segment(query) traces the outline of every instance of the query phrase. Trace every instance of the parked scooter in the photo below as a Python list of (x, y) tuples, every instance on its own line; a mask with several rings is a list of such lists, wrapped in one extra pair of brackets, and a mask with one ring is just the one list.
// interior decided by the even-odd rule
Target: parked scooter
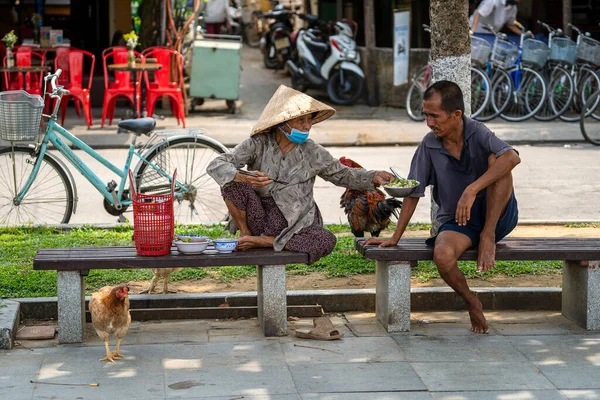
[(290, 37), (293, 31), (293, 23), (292, 19), (295, 12), (281, 5), (276, 5), (272, 11), (262, 14), (262, 18), (271, 20), (270, 24), (263, 34), (263, 36), (260, 40), (260, 48), (264, 56), (263, 59), (265, 67), (272, 69), (283, 69), (287, 60), (290, 59), (293, 49)]
[(334, 24), (335, 34), (329, 37), (328, 42), (321, 42), (311, 30), (301, 30), (298, 35), (297, 43), (298, 59), (297, 64), (290, 60), (285, 64), (291, 75), (292, 87), (297, 90), (305, 91), (309, 88), (326, 88), (330, 99), (335, 103), (345, 105), (353, 103), (362, 93), (365, 75), (359, 65), (360, 61), (360, 56), (356, 50), (353, 30), (348, 22), (339, 21)]

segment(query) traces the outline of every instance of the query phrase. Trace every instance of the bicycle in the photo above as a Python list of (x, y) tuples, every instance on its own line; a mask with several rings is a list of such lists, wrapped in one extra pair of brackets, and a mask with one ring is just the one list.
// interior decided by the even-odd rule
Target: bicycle
[[(11, 146), (0, 148), (0, 225), (68, 223), (77, 206), (77, 189), (72, 175), (66, 164), (50, 150), (50, 144), (102, 194), (104, 207), (109, 214), (119, 216), (119, 221), (124, 221), (123, 214), (132, 203), (126, 178), (134, 155), (140, 160), (133, 170), (138, 191), (142, 193), (169, 193), (174, 169), (178, 170), (174, 196), (175, 221), (179, 223), (210, 223), (223, 221), (229, 216), (226, 207), (221, 198), (218, 184), (207, 175), (206, 166), (212, 159), (228, 150), (216, 140), (206, 136), (198, 129), (190, 129), (187, 135), (175, 135), (168, 131), (153, 131), (156, 122), (151, 118), (120, 121), (119, 126), (134, 133), (124, 165), (120, 167), (116, 166), (63, 127), (57, 121), (57, 115), (63, 95), (68, 95), (69, 91), (55, 84), (62, 71), (58, 69), (54, 74), (49, 73), (44, 79), (44, 89), (49, 82), (51, 88), (50, 99), (56, 99), (52, 115), (42, 114), (46, 90), (43, 97), (30, 95), (24, 91), (0, 92), (0, 137), (11, 142)], [(64, 141), (66, 140), (89, 155), (117, 176), (118, 184), (114, 179), (105, 184)], [(143, 134), (151, 137), (148, 141), (136, 147), (137, 138)], [(42, 118), (47, 121), (44, 131), (40, 135), (40, 123)], [(33, 146), (16, 143), (22, 141), (36, 142)]]
[[(432, 82), (431, 59), (427, 64), (420, 69), (413, 77), (406, 96), (406, 106), (407, 112), (410, 118), (415, 121), (422, 121), (426, 118), (422, 111), (422, 103), (425, 90), (429, 87)], [(485, 73), (475, 67), (471, 67), (471, 118), (476, 119), (478, 115), (482, 112), (489, 100), (490, 94), (491, 83)], [(431, 34), (431, 28), (427, 25), (422, 25), (425, 31)]]
[(600, 118), (594, 116), (600, 115), (600, 88), (588, 98), (581, 111), (580, 116), (580, 130), (585, 140), (593, 145), (600, 146)]
[(525, 32), (522, 25), (515, 21), (516, 25), (522, 30), (519, 47), (510, 43), (505, 35), (497, 32), (491, 27), (487, 27), (496, 36), (492, 58), (506, 69), (514, 61), (513, 66), (504, 71), (510, 76), (510, 83), (506, 79), (492, 80), (492, 103), (495, 110), (500, 112), (500, 116), (507, 121), (515, 122), (524, 121), (537, 113), (542, 106), (546, 95), (546, 85), (542, 76), (535, 70), (523, 65), (522, 58), (523, 42), (534, 35), (529, 31)]

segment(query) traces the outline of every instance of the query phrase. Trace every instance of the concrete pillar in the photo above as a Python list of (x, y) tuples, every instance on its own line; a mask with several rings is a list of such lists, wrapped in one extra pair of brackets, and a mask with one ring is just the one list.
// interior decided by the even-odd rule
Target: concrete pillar
[(58, 287), (58, 339), (59, 343), (79, 343), (83, 341), (83, 329), (85, 321), (85, 310), (84, 281), (80, 271), (57, 271)]
[(410, 331), (410, 286), (411, 266), (411, 262), (385, 261), (376, 261), (376, 312), (377, 318), (388, 332), (403, 332)]
[(585, 267), (578, 261), (563, 261), (562, 307), (562, 314), (585, 329), (590, 330), (600, 330), (600, 261), (589, 261)]
[(258, 284), (258, 295), (257, 299), (258, 311), (258, 320), (263, 330), (265, 336), (287, 336), (287, 309), (286, 286), (286, 276), (285, 265), (261, 265), (257, 266)]

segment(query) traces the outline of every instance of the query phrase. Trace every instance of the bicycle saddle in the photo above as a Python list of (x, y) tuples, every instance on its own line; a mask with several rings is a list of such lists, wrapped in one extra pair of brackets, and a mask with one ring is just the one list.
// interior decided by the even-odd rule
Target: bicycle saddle
[(138, 119), (130, 119), (121, 121), (118, 123), (118, 127), (134, 133), (139, 135), (142, 134), (147, 134), (154, 130), (156, 123), (155, 119), (151, 118), (140, 118)]

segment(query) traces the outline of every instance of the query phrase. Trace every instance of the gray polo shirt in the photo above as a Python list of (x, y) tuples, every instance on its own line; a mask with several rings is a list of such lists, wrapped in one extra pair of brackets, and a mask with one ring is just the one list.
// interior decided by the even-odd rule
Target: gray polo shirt
[[(442, 145), (442, 140), (436, 137), (432, 131), (427, 134), (418, 147), (413, 157), (408, 177), (419, 181), (420, 185), (410, 197), (423, 197), (426, 186), (433, 185), (433, 198), (439, 206), (437, 218), (440, 224), (455, 220), (456, 206), (465, 188), (476, 180), (488, 170), (488, 156), (493, 153), (498, 157), (513, 148), (497, 137), (482, 123), (463, 116), (464, 126), (464, 144), (461, 155), (460, 161), (453, 157)], [(477, 195), (475, 202), (482, 201), (485, 191), (481, 190)]]

